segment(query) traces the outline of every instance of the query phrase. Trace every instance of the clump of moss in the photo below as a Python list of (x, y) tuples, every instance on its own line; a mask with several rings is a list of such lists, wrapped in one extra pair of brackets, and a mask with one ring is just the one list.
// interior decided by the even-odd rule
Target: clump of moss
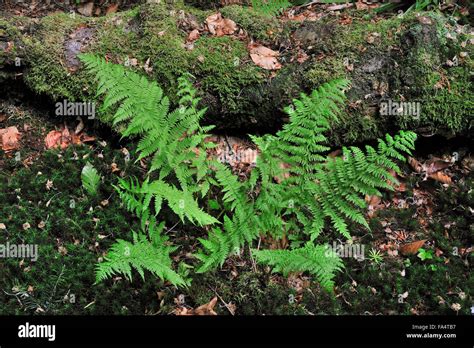
[[(471, 44), (467, 47), (461, 47), (461, 42), (469, 40), (465, 34), (455, 33), (454, 29), (450, 30), (446, 19), (440, 19), (436, 17), (437, 21), (433, 26), (427, 27), (420, 24), (414, 25), (407, 34), (407, 40), (412, 43), (406, 48), (406, 56), (403, 62), (406, 69), (401, 76), (408, 86), (403, 90), (406, 100), (420, 102), (421, 106), (421, 116), (416, 119), (399, 116), (396, 121), (402, 127), (419, 128), (428, 127), (433, 132), (449, 135), (466, 133), (472, 126), (471, 116), (473, 105), (472, 99), (473, 87), (470, 74), (473, 64), (471, 57), (474, 51)], [(465, 57), (461, 59), (460, 52), (464, 52)], [(454, 37), (448, 42), (446, 36)], [(431, 36), (431, 39), (423, 39)]]
[(223, 106), (228, 112), (239, 112), (239, 93), (245, 86), (250, 86), (263, 80), (266, 74), (254, 64), (250, 61), (245, 44), (230, 37), (202, 37), (196, 41), (195, 48), (191, 53), (195, 73), (199, 79), (202, 90), (211, 91), (214, 95), (218, 95)]
[(64, 43), (71, 30), (85, 24), (84, 18), (70, 16), (64, 13), (57, 13), (43, 18), (35, 29), (35, 35), (30, 37), (25, 36), (23, 41), (26, 46), (24, 50), (29, 67), (24, 77), (26, 84), (33, 90), (41, 94), (43, 93), (52, 97), (53, 99), (64, 98), (71, 100), (85, 99), (85, 94), (83, 89), (89, 79), (82, 73), (72, 74), (65, 65), (64, 54)]
[(19, 35), (19, 30), (6, 21), (1, 19), (0, 20), (0, 41), (2, 45), (0, 48), (0, 67), (2, 67), (6, 62), (10, 62), (14, 61), (17, 55), (17, 48), (16, 46)]
[(343, 78), (348, 75), (345, 67), (342, 58), (330, 57), (314, 63), (312, 68), (308, 70), (306, 75), (310, 84), (316, 86), (318, 86), (337, 78)]
[[(122, 207), (120, 201), (113, 191), (114, 177), (110, 175), (110, 162), (115, 161), (120, 168), (133, 170), (123, 161), (123, 155), (118, 150), (110, 151), (104, 150), (102, 155), (107, 159), (102, 160), (85, 146), (68, 148), (65, 152), (51, 150), (42, 155), (33, 165), (27, 168), (9, 165), (7, 170), (0, 175), (0, 198), (3, 203), (0, 208), (0, 215), (6, 228), (0, 237), (0, 243), (23, 244), (38, 244), (38, 261), (7, 258), (0, 269), (1, 278), (7, 280), (1, 288), (9, 293), (14, 293), (31, 288), (29, 300), (23, 306), (19, 306), (14, 296), (8, 296), (2, 292), (0, 299), (2, 303), (2, 314), (44, 312), (51, 314), (71, 314), (81, 312), (84, 307), (110, 292), (104, 285), (91, 286), (95, 279), (95, 264), (116, 238), (129, 238), (131, 229), (137, 229), (138, 225)], [(93, 163), (103, 178), (98, 195), (94, 198), (87, 195), (82, 188), (80, 176), (81, 170), (87, 161)], [(109, 313), (109, 302), (102, 307), (90, 307), (85, 313)], [(130, 293), (122, 286), (122, 293)], [(52, 182), (52, 187), (48, 188), (48, 182)]]
[(276, 18), (263, 15), (256, 12), (250, 7), (245, 7), (238, 5), (232, 5), (222, 8), (220, 11), (224, 17), (232, 19), (240, 27), (246, 31), (252, 37), (257, 40), (264, 42), (270, 42), (278, 36), (282, 30), (282, 25)]

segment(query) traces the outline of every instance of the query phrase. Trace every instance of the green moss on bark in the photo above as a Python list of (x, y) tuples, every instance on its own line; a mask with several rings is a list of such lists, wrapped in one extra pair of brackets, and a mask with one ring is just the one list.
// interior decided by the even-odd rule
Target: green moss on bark
[[(347, 93), (351, 104), (332, 136), (335, 144), (373, 139), (398, 128), (407, 128), (442, 133), (466, 133), (470, 127), (472, 85), (469, 71), (472, 71), (472, 45), (468, 43), (467, 35), (449, 19), (436, 14), (419, 18), (416, 14), (373, 21), (355, 16), (352, 23), (345, 25), (330, 17), (315, 22), (285, 23), (269, 18), (260, 18), (251, 8), (234, 5), (220, 9), (224, 17), (233, 19), (252, 38), (281, 53), (280, 58), (283, 68), (273, 73), (260, 68), (252, 62), (245, 42), (232, 36), (214, 37), (204, 31), (192, 47), (185, 45), (190, 19), (202, 27), (206, 18), (216, 11), (194, 8), (179, 1), (173, 4), (160, 3), (143, 5), (135, 9), (99, 18), (71, 17), (65, 14), (54, 14), (29, 25), (29, 29), (21, 32), (21, 44), (27, 67), (24, 72), (24, 78), (30, 89), (55, 99), (88, 100), (94, 95), (95, 83), (81, 68), (71, 73), (65, 54), (65, 47), (73, 33), (83, 26), (93, 30), (93, 36), (82, 49), (103, 56), (116, 63), (122, 64), (135, 58), (137, 63), (129, 67), (157, 81), (172, 101), (176, 102), (177, 78), (185, 72), (191, 72), (196, 78), (196, 85), (208, 109), (207, 122), (226, 129), (237, 128), (243, 131), (272, 130), (281, 125), (285, 116), (280, 110), (302, 91), (307, 92), (332, 79), (344, 77), (352, 80), (352, 88)], [(396, 116), (383, 118), (378, 111), (382, 99), (422, 102), (422, 115), (418, 118)], [(10, 38), (19, 34), (12, 26), (0, 22), (0, 29)], [(445, 63), (457, 56), (457, 66), (449, 66)], [(302, 52), (308, 58), (302, 63), (297, 60)], [(148, 59), (151, 70), (146, 73), (143, 68)]]

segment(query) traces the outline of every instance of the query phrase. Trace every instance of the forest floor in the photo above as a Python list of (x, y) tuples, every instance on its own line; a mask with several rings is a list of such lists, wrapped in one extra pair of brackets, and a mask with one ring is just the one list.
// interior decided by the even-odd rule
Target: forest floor
[[(0, 242), (41, 245), (38, 261), (10, 258), (0, 260), (0, 314), (217, 314), (221, 315), (270, 314), (470, 314), (473, 309), (472, 291), (474, 284), (471, 267), (474, 229), (474, 155), (472, 151), (472, 139), (464, 137), (444, 138), (440, 136), (420, 137), (413, 157), (402, 168), (403, 174), (394, 192), (385, 192), (382, 198), (366, 197), (369, 204), (367, 215), (371, 231), (357, 228), (352, 231), (355, 242), (365, 246), (365, 259), (345, 258), (345, 270), (337, 275), (334, 297), (323, 291), (319, 285), (303, 274), (293, 274), (287, 277), (271, 273), (268, 268), (256, 265), (247, 249), (229, 258), (218, 271), (195, 276), (189, 289), (178, 289), (149, 275), (144, 282), (137, 277), (132, 283), (118, 276), (109, 281), (94, 285), (96, 265), (117, 238), (129, 239), (132, 230), (139, 230), (139, 222), (123, 206), (113, 187), (119, 177), (142, 174), (146, 169), (135, 163), (136, 143), (122, 140), (111, 129), (98, 127), (96, 121), (55, 118), (52, 105), (40, 100), (20, 84), (0, 96), (0, 131), (9, 132), (9, 143), (0, 152)], [(174, 235), (183, 247), (175, 255), (176, 260), (192, 260), (191, 255), (198, 243), (197, 237), (190, 228), (178, 223), (168, 226), (167, 234)], [(102, 177), (99, 193), (94, 199), (86, 195), (81, 184), (81, 170), (88, 162), (92, 163)], [(59, 9), (38, 6), (33, 8), (14, 7), (7, 1), (0, 10), (18, 11), (30, 16), (40, 16)], [(267, 239), (260, 241), (271, 248), (282, 247)], [(98, 8), (105, 12), (112, 6), (108, 4)], [(236, 162), (233, 169), (242, 170)]]
[[(218, 272), (196, 277), (188, 291), (180, 291), (151, 278), (131, 283), (117, 276), (112, 282), (93, 286), (95, 265), (116, 238), (128, 238), (130, 231), (139, 225), (122, 206), (111, 185), (117, 177), (139, 173), (143, 169), (126, 161), (126, 153), (134, 154), (134, 143), (119, 142), (117, 136), (83, 129), (78, 137), (72, 137), (80, 122), (76, 120), (63, 122), (48, 116), (48, 111), (16, 103), (10, 99), (2, 101), (0, 108), (0, 128), (16, 127), (21, 134), (15, 150), (1, 156), (0, 193), (0, 231), (8, 241), (43, 245), (37, 262), (9, 259), (0, 263), (0, 278), (4, 279), (0, 296), (3, 313), (93, 314), (122, 313), (134, 314), (171, 313), (200, 306), (217, 296), (220, 300), (214, 309), (218, 314), (365, 314), (414, 314), (469, 313), (472, 302), (471, 291), (474, 286), (469, 262), (472, 249), (474, 158), (466, 139), (445, 140), (422, 138), (412, 163), (433, 167), (431, 177), (406, 164), (400, 186), (393, 192), (371, 201), (369, 211), (371, 232), (361, 231), (355, 234), (355, 240), (366, 247), (366, 259), (362, 261), (346, 259), (346, 270), (337, 277), (336, 297), (332, 298), (301, 274), (286, 278), (268, 273), (264, 268), (256, 267), (247, 253), (230, 258)], [(104, 178), (99, 196), (93, 199), (88, 198), (81, 187), (80, 172), (87, 162), (92, 162)], [(414, 242), (433, 253), (433, 259), (423, 260), (417, 256), (417, 247), (403, 255), (400, 251)], [(55, 140), (63, 144), (64, 149), (47, 149), (46, 140), (48, 133), (62, 135)], [(191, 248), (198, 242), (191, 234), (184, 237)], [(368, 257), (373, 249), (380, 257)], [(63, 131), (67, 126), (69, 135)]]

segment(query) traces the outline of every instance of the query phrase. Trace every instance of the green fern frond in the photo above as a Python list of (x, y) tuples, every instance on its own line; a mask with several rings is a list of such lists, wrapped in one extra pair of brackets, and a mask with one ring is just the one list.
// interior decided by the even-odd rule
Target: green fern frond
[(169, 254), (177, 248), (166, 245), (166, 238), (161, 235), (163, 224), (156, 229), (151, 224), (150, 239), (142, 232), (140, 233), (132, 232), (133, 241), (131, 242), (119, 239), (112, 246), (108, 253), (105, 257), (105, 261), (98, 264), (96, 272), (96, 283), (100, 282), (119, 274), (123, 275), (130, 281), (132, 281), (132, 270), (135, 269), (144, 280), (146, 270), (163, 280), (168, 281), (177, 286), (186, 286), (186, 281), (177, 273), (172, 268), (172, 261)]
[(200, 225), (206, 225), (220, 222), (202, 210), (190, 191), (183, 191), (161, 180), (155, 180), (151, 182), (147, 179), (140, 185), (136, 180), (132, 179), (129, 181), (121, 179), (118, 186), (116, 188), (123, 202), (125, 202), (127, 209), (135, 213), (139, 216), (142, 216), (144, 212), (150, 212), (152, 205), (152, 199), (155, 199), (155, 215), (159, 213), (163, 201), (166, 201), (171, 210), (179, 216), (181, 220), (187, 219), (193, 223)]
[(96, 195), (100, 183), (101, 177), (98, 173), (98, 171), (89, 163), (87, 163), (83, 168), (81, 173), (81, 177), (82, 185), (87, 192), (91, 195)]
[(259, 263), (267, 264), (273, 267), (273, 272), (280, 272), (287, 276), (291, 272), (307, 272), (316, 278), (324, 289), (329, 291), (333, 291), (335, 274), (343, 268), (342, 260), (333, 252), (329, 250), (326, 246), (318, 245), (316, 246), (311, 243), (307, 243), (304, 247), (290, 250), (251, 250)]
[(228, 256), (231, 251), (231, 247), (229, 239), (224, 234), (220, 228), (214, 228), (208, 239), (199, 238), (198, 239), (203, 246), (204, 250), (194, 255), (200, 260), (201, 264), (197, 270), (197, 273), (203, 273), (223, 265), (224, 262)]
[[(285, 109), (291, 119), (276, 136), (252, 137), (261, 151), (257, 164), (256, 172), (250, 184), (254, 188), (260, 178), (260, 193), (254, 206), (259, 210), (259, 218), (264, 221), (273, 213), (273, 224), (259, 224), (265, 231), (271, 230), (270, 226), (280, 227), (279, 215), (296, 215), (304, 230), (310, 237), (311, 241), (315, 240), (322, 230), (327, 220), (331, 222), (335, 229), (347, 239), (351, 239), (348, 222), (354, 222), (369, 228), (361, 209), (366, 208), (364, 195), (381, 195), (380, 189), (392, 190), (392, 184), (397, 181), (388, 170), (400, 171), (394, 160), (404, 160), (404, 154), (414, 149), (415, 133), (402, 131), (394, 137), (387, 135), (384, 140), (379, 140), (377, 151), (368, 145), (365, 152), (357, 147), (343, 148), (343, 158), (328, 158), (326, 154), (330, 149), (326, 145), (327, 140), (323, 133), (329, 131), (332, 123), (337, 121), (341, 103), (345, 100), (344, 91), (350, 83), (345, 80), (336, 80), (323, 85), (309, 95), (302, 94), (301, 98), (293, 101), (293, 105)], [(298, 201), (298, 210), (282, 208), (281, 201)], [(271, 180), (276, 177), (285, 178), (277, 187)], [(286, 163), (287, 170), (275, 169), (275, 164)]]

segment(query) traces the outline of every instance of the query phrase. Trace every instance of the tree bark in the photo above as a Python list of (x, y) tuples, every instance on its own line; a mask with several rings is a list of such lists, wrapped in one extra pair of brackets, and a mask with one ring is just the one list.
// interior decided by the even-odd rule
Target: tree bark
[[(348, 105), (339, 123), (335, 125), (332, 140), (338, 144), (375, 139), (387, 132), (395, 132), (400, 128), (416, 130), (421, 133), (466, 134), (472, 126), (472, 45), (467, 36), (468, 28), (454, 25), (441, 15), (396, 17), (374, 21), (361, 18), (356, 12), (350, 23), (335, 16), (326, 16), (317, 21), (284, 21), (256, 15), (251, 9), (235, 5), (219, 9), (222, 16), (235, 22), (238, 29), (231, 35), (215, 36), (206, 29), (206, 18), (213, 13), (177, 2), (142, 5), (132, 10), (97, 18), (56, 14), (37, 19), (18, 17), (0, 17), (0, 87), (6, 90), (12, 79), (22, 78), (30, 89), (57, 102), (64, 99), (86, 101), (94, 97), (95, 85), (92, 77), (85, 72), (76, 55), (81, 52), (96, 53), (112, 62), (129, 65), (132, 69), (157, 81), (172, 101), (176, 101), (177, 79), (186, 70), (195, 76), (195, 84), (202, 98), (202, 105), (208, 107), (205, 122), (229, 132), (270, 132), (281, 126), (286, 116), (282, 109), (303, 92), (308, 93), (323, 83), (336, 78), (348, 78), (351, 82), (351, 89), (347, 91)], [(273, 71), (262, 69), (253, 62), (246, 47), (252, 41), (279, 52), (278, 60), (283, 68)], [(390, 102), (419, 103), (419, 115), (393, 112), (381, 113), (381, 106)], [(199, 32), (199, 39), (192, 42), (186, 38), (193, 29)]]

